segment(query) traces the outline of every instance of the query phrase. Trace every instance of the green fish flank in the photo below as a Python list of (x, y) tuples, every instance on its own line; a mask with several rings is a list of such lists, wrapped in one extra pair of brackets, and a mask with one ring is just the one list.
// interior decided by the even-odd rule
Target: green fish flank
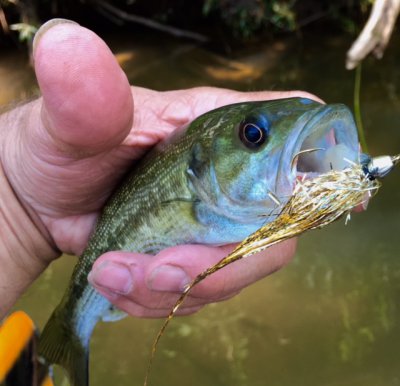
[(359, 163), (359, 153), (357, 132), (351, 112), (343, 105), (324, 105), (302, 97), (271, 101), (249, 102), (225, 106), (206, 113), (159, 144), (131, 169), (107, 202), (87, 246), (75, 268), (71, 280), (62, 300), (51, 316), (40, 337), (39, 352), (47, 364), (60, 364), (67, 372), (72, 386), (85, 386), (89, 384), (88, 369), (89, 343), (94, 328), (98, 321), (113, 321), (125, 316), (89, 285), (87, 277), (96, 259), (105, 252), (118, 250), (154, 254), (167, 247), (190, 243), (217, 245), (239, 242), (278, 216), (280, 208), (289, 201), (298, 178), (305, 174), (316, 176), (331, 170), (344, 170), (350, 162)]

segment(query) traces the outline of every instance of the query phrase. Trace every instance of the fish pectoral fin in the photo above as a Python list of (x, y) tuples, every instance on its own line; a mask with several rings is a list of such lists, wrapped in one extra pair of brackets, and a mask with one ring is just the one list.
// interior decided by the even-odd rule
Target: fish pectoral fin
[(127, 315), (124, 311), (120, 310), (116, 307), (111, 305), (109, 309), (106, 313), (102, 315), (101, 320), (104, 322), (111, 322), (118, 321), (126, 317)]

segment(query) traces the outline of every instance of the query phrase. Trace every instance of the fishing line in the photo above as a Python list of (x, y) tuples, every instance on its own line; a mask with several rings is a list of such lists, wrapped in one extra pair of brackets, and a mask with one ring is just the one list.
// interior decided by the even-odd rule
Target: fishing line
[(361, 63), (356, 67), (355, 74), (354, 93), (353, 98), (354, 102), (354, 110), (355, 120), (359, 137), (359, 140), (364, 153), (368, 153), (368, 147), (367, 143), (364, 129), (362, 121), (361, 111), (360, 104), (360, 97), (361, 81), (362, 65)]

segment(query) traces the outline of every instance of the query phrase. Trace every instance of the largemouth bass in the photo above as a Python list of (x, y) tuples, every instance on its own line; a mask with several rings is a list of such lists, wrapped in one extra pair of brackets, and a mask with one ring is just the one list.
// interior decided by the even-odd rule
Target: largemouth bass
[(278, 215), (280, 207), (290, 199), (296, 180), (301, 174), (316, 175), (332, 170), (342, 170), (351, 162), (358, 162), (359, 152), (357, 132), (352, 115), (344, 105), (324, 105), (302, 97), (272, 101), (240, 103), (223, 107), (204, 114), (157, 146), (135, 165), (106, 204), (85, 250), (74, 270), (69, 286), (59, 306), (55, 309), (40, 338), (39, 351), (48, 363), (57, 363), (66, 368), (73, 386), (84, 386), (88, 384), (88, 348), (93, 329), (99, 320), (115, 320), (122, 314), (88, 284), (87, 277), (96, 258), (107, 251), (120, 250), (154, 254), (167, 247), (188, 243), (221, 245), (240, 241)]

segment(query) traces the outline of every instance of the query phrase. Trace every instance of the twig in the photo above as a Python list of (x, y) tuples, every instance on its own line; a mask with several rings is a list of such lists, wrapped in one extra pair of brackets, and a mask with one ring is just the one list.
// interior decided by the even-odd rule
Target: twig
[(168, 26), (150, 19), (143, 17), (131, 14), (124, 11), (115, 7), (107, 2), (102, 0), (98, 0), (93, 3), (100, 7), (118, 17), (123, 20), (143, 25), (147, 27), (161, 31), (177, 37), (184, 38), (192, 39), (202, 43), (207, 41), (209, 39), (205, 36), (191, 31), (181, 29), (174, 27)]
[(302, 28), (318, 20), (327, 16), (328, 12), (324, 11), (320, 11), (305, 18), (301, 20), (299, 20), (296, 24), (298, 28)]

